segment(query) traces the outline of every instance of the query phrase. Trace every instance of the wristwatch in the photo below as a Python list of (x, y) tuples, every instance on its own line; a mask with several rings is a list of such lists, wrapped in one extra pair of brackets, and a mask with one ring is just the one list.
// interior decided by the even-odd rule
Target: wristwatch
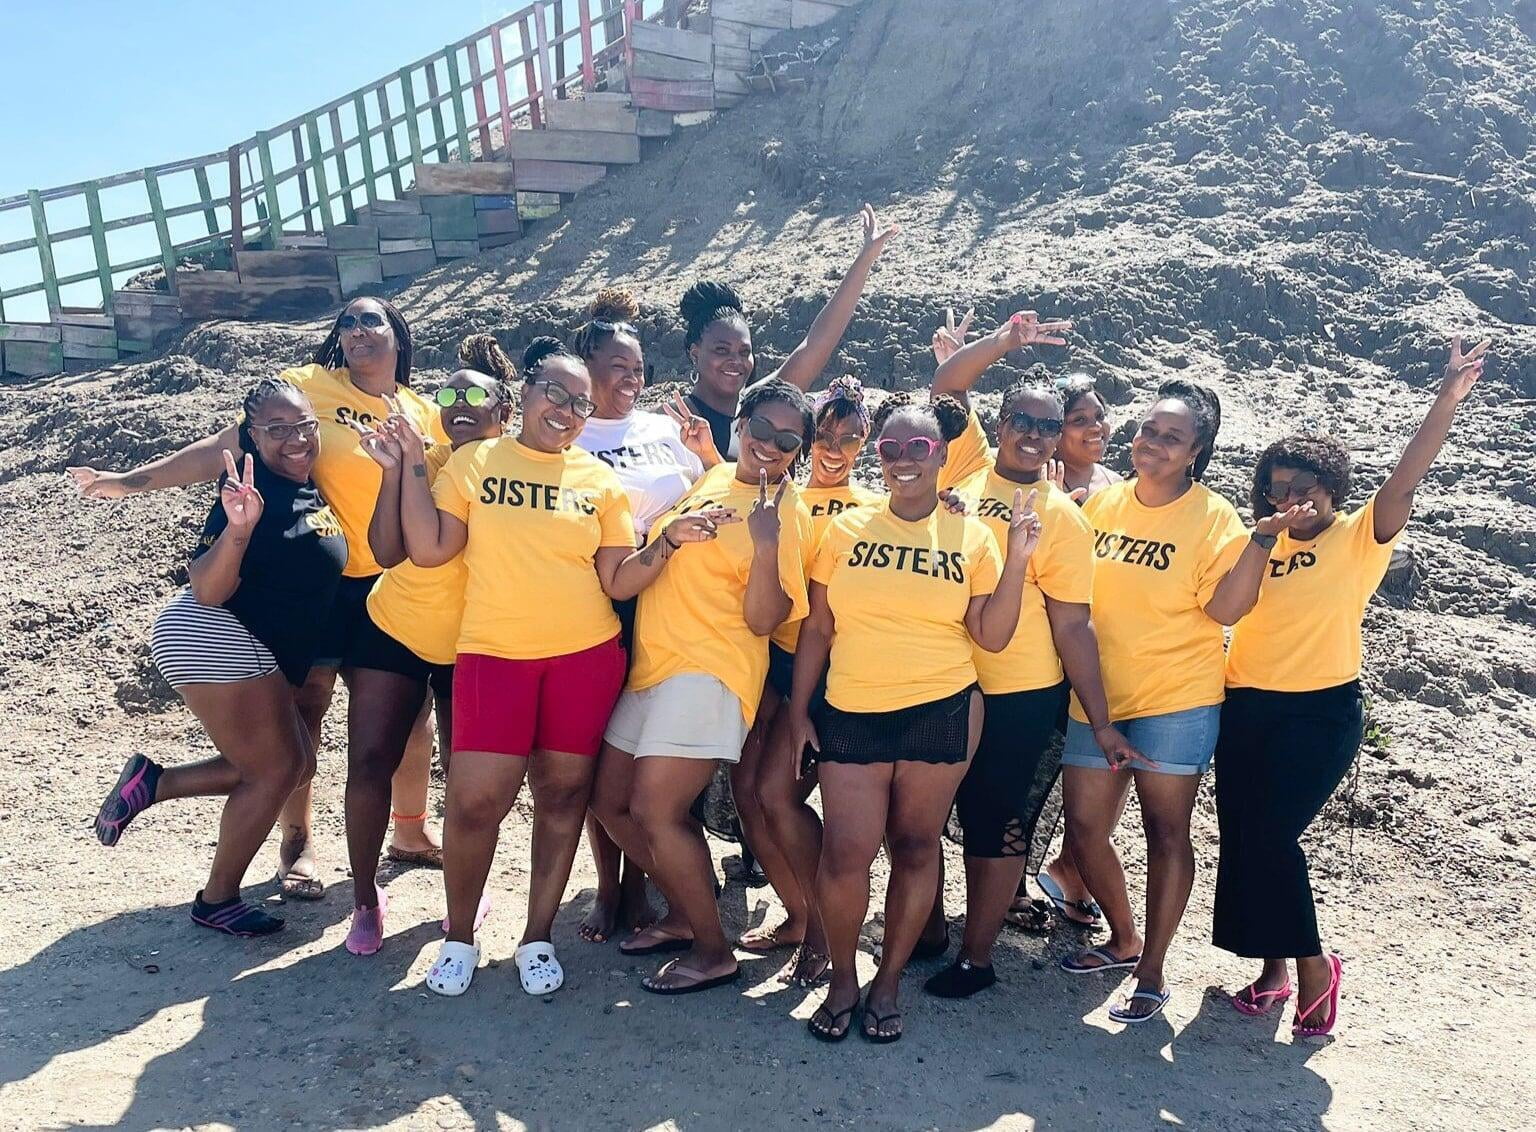
[(1273, 548), (1276, 544), (1278, 540), (1278, 536), (1273, 534), (1267, 535), (1261, 533), (1255, 530), (1251, 532), (1250, 537), (1252, 541), (1266, 551)]

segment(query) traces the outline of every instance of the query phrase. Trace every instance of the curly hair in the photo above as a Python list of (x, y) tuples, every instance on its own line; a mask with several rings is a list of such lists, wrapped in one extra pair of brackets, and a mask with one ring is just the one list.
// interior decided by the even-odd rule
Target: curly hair
[(690, 348), (698, 343), (709, 326), (717, 322), (737, 320), (746, 325), (744, 304), (735, 291), (727, 284), (708, 280), (695, 283), (682, 295), (678, 307), (686, 325), (685, 347)]
[(511, 390), (517, 379), (516, 368), (496, 338), (488, 332), (468, 335), (461, 343), (458, 350), (458, 358), (462, 366), (493, 379), (496, 386), (496, 395), (504, 404), (511, 400)]
[(1255, 520), (1275, 513), (1276, 509), (1266, 496), (1272, 472), (1277, 466), (1311, 473), (1329, 494), (1334, 508), (1338, 509), (1347, 499), (1351, 487), (1352, 464), (1349, 454), (1339, 442), (1330, 437), (1293, 434), (1271, 443), (1261, 454), (1255, 469), (1250, 498)]
[(950, 442), (965, 432), (969, 421), (969, 411), (954, 396), (942, 395), (930, 398), (906, 391), (889, 395), (874, 412), (871, 424), (872, 433), (876, 435), (881, 433), (891, 418), (901, 413), (908, 413), (933, 420), (943, 440)]
[(776, 379), (767, 379), (749, 387), (741, 397), (735, 419), (742, 422), (754, 415), (761, 406), (774, 403), (786, 404), (800, 413), (802, 421), (802, 443), (800, 454), (808, 452), (814, 440), (815, 418), (810, 399), (805, 392), (792, 384)]
[(1080, 401), (1092, 395), (1099, 401), (1101, 408), (1107, 409), (1107, 404), (1097, 388), (1095, 379), (1086, 373), (1074, 373), (1055, 380), (1054, 384), (1061, 400), (1063, 417), (1072, 411)]
[(571, 340), (571, 350), (584, 361), (590, 361), (596, 352), (621, 333), (633, 338), (638, 346), (638, 331), (634, 324), (640, 313), (639, 304), (631, 292), (622, 288), (605, 288), (599, 291), (587, 308), (587, 321), (577, 329)]
[(1172, 379), (1161, 384), (1156, 391), (1156, 399), (1179, 399), (1188, 405), (1195, 423), (1197, 450), (1190, 476), (1193, 480), (1200, 481), (1214, 453), (1214, 444), (1221, 424), (1221, 408), (1219, 399), (1215, 392), (1203, 384), (1184, 379)]
[[(376, 297), (365, 300), (379, 305), (394, 334), (396, 345), (395, 383), (400, 386), (410, 387), (410, 376), (412, 365), (413, 341), (409, 327), (400, 311), (390, 302)], [(338, 314), (330, 332), (313, 355), (312, 362), (330, 369), (339, 369), (347, 366), (341, 343), (340, 320), (353, 303), (362, 300), (351, 300)]]

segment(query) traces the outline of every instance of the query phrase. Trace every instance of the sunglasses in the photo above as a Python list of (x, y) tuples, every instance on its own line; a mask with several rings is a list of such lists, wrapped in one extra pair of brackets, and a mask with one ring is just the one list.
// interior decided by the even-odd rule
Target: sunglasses
[(373, 311), (366, 311), (359, 314), (344, 313), (337, 321), (337, 329), (341, 331), (349, 331), (359, 326), (368, 330), (377, 330), (383, 328), (387, 321), (383, 314)]
[(439, 406), (446, 409), (454, 407), (461, 399), (470, 407), (480, 407), (493, 397), (490, 392), (480, 387), (457, 388), (445, 386), (437, 390), (434, 399)]
[(550, 378), (531, 383), (542, 390), (551, 404), (557, 407), (569, 407), (576, 416), (583, 419), (591, 417), (596, 408), (595, 402), (583, 395), (573, 394), (562, 385)]
[(829, 433), (816, 433), (815, 442), (828, 448), (840, 450), (845, 454), (851, 455), (857, 453), (863, 447), (865, 440), (863, 436), (856, 434), (847, 434), (840, 436)]
[(306, 440), (314, 438), (318, 434), (319, 422), (316, 418), (307, 418), (295, 423), (278, 423), (270, 425), (247, 425), (251, 430), (265, 432), (270, 440), (281, 443), (298, 436)]
[(795, 430), (779, 430), (766, 418), (759, 416), (751, 416), (746, 423), (748, 432), (754, 439), (766, 442), (771, 441), (782, 452), (788, 454), (797, 452), (803, 446), (803, 435)]
[(1023, 411), (1015, 411), (1006, 415), (1005, 420), (1013, 430), (1027, 434), (1033, 432), (1044, 438), (1061, 437), (1063, 425), (1061, 418), (1040, 418)]
[(1302, 473), (1291, 478), (1288, 482), (1278, 483), (1272, 480), (1265, 489), (1265, 497), (1275, 506), (1284, 506), (1291, 499), (1303, 499), (1320, 486), (1320, 481), (1313, 475)]
[(593, 319), (591, 324), (599, 330), (610, 333), (624, 333), (638, 338), (638, 330), (632, 323), (625, 321), (612, 321)]
[(920, 462), (929, 459), (939, 447), (939, 442), (927, 437), (911, 437), (905, 442), (893, 439), (881, 439), (876, 446), (880, 459), (887, 463), (894, 463), (904, 458)]

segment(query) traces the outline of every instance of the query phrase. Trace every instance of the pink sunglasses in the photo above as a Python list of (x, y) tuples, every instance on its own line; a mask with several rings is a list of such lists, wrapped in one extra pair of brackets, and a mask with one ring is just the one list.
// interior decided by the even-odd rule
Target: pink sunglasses
[(920, 462), (928, 459), (939, 448), (939, 442), (927, 437), (913, 437), (904, 442), (893, 439), (880, 439), (876, 446), (880, 458), (887, 463), (893, 463), (905, 458)]

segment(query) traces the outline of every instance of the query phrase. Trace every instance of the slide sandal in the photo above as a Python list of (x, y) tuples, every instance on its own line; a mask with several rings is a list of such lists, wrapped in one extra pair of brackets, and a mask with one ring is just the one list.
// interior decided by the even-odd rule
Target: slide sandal
[(520, 982), (525, 993), (536, 996), (552, 993), (563, 985), (564, 977), (563, 969), (556, 956), (552, 943), (545, 941), (536, 941), (521, 946), (514, 952), (514, 960), (519, 972)]
[(469, 987), (480, 958), (480, 946), (445, 940), (440, 947), (439, 953), (425, 980), (427, 988), (438, 994), (451, 997), (462, 995)]
[(736, 982), (740, 976), (740, 967), (726, 974), (709, 978), (701, 978), (699, 982), (677, 985), (663, 985), (657, 981), (665, 978), (674, 971), (681, 973), (700, 974), (689, 968), (679, 967), (680, 960), (674, 959), (663, 965), (656, 973), (641, 980), (642, 988), (651, 993), (664, 996), (676, 996), (701, 992)]

